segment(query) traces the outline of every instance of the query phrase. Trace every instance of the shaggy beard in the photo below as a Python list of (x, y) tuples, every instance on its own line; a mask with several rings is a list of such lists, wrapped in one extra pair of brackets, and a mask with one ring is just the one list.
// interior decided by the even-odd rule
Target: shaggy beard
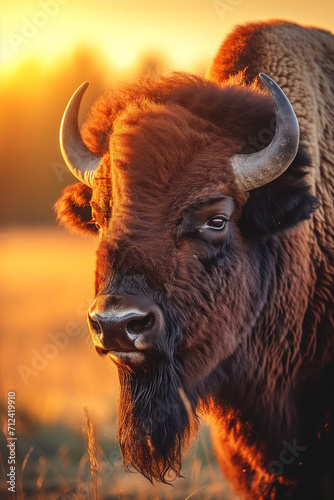
[(181, 475), (181, 467), (184, 456), (189, 445), (191, 435), (197, 428), (196, 418), (193, 412), (195, 401), (189, 402), (180, 386), (175, 368), (172, 363), (163, 362), (156, 366), (155, 371), (134, 373), (123, 367), (119, 367), (120, 387), (121, 385), (118, 419), (118, 437), (125, 467), (129, 470), (132, 468), (141, 473), (151, 481), (155, 479), (166, 483), (172, 481)]

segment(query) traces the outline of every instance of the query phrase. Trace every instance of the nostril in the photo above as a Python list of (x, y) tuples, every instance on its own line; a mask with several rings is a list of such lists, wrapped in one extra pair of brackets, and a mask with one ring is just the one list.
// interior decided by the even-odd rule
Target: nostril
[(91, 325), (97, 334), (97, 335), (101, 335), (102, 334), (102, 330), (100, 325), (99, 322), (94, 319), (90, 316), (89, 317), (91, 324)]
[(154, 318), (153, 314), (150, 313), (143, 318), (129, 321), (126, 326), (127, 333), (130, 334), (138, 335), (146, 331), (151, 328), (154, 322)]

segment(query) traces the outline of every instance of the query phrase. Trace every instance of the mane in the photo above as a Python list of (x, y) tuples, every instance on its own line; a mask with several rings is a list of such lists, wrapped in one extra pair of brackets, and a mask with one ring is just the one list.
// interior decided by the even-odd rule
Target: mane
[[(174, 103), (190, 111), (196, 116), (207, 119), (217, 125), (226, 127), (226, 132), (232, 137), (242, 137), (244, 141), (249, 134), (262, 127), (268, 126), (269, 115), (273, 116), (273, 104), (270, 96), (260, 91), (255, 83), (251, 87), (244, 84), (242, 72), (227, 80), (221, 85), (201, 77), (185, 73), (175, 72), (168, 76), (161, 76), (156, 79), (149, 75), (142, 77), (136, 84), (126, 84), (119, 87), (117, 91), (108, 90), (96, 100), (83, 127), (82, 133), (84, 140), (91, 151), (101, 156), (109, 149), (109, 138), (113, 131), (113, 124), (130, 106), (144, 112), (149, 109), (152, 104), (163, 105)], [(243, 135), (242, 130), (246, 131)]]

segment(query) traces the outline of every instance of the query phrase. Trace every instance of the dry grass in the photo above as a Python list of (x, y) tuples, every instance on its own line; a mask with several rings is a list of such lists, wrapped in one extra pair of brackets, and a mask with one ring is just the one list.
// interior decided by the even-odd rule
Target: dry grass
[[(90, 345), (86, 324), (86, 310), (92, 300), (95, 257), (95, 242), (72, 237), (57, 229), (11, 229), (4, 231), (9, 235), (1, 244), (0, 284), (1, 324), (0, 364), (1, 368), (0, 389), (0, 459), (3, 463), (0, 469), (0, 498), (7, 499), (5, 476), (8, 452), (5, 439), (7, 428), (6, 408), (7, 392), (13, 389), (16, 393), (17, 415), (17, 493), (9, 497), (14, 500), (98, 499), (107, 500), (186, 500), (225, 500), (234, 498), (220, 474), (213, 456), (207, 429), (203, 429), (184, 466), (184, 479), (178, 479), (173, 486), (153, 485), (138, 474), (124, 473), (116, 438), (116, 405), (118, 390), (118, 380), (115, 367), (98, 357)], [(63, 344), (54, 342), (57, 335), (63, 339)], [(22, 365), (32, 372), (22, 372)]]
[(84, 412), (85, 416), (87, 433), (87, 445), (90, 463), (90, 470), (94, 485), (94, 500), (97, 500), (97, 490), (98, 486), (97, 477), (97, 470), (98, 466), (97, 455), (97, 449), (95, 435), (93, 428), (92, 422), (91, 422), (87, 408), (84, 408)]

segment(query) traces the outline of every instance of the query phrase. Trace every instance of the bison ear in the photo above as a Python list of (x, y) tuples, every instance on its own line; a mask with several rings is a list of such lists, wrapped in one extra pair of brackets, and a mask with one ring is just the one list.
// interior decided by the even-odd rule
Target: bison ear
[(92, 189), (86, 185), (80, 182), (66, 187), (61, 196), (54, 206), (57, 216), (57, 220), (62, 224), (73, 230), (86, 233), (87, 234), (96, 234), (98, 231), (95, 224), (91, 223), (92, 217), (90, 202), (92, 195)]
[(249, 192), (249, 197), (243, 209), (239, 224), (242, 231), (245, 236), (265, 237), (283, 232), (288, 229), (293, 227), (303, 220), (310, 219), (312, 213), (319, 205), (319, 200), (310, 193), (310, 187), (306, 179), (307, 170), (310, 168), (311, 162), (307, 154), (301, 147), (295, 159), (285, 173), (278, 178), (268, 184)]

